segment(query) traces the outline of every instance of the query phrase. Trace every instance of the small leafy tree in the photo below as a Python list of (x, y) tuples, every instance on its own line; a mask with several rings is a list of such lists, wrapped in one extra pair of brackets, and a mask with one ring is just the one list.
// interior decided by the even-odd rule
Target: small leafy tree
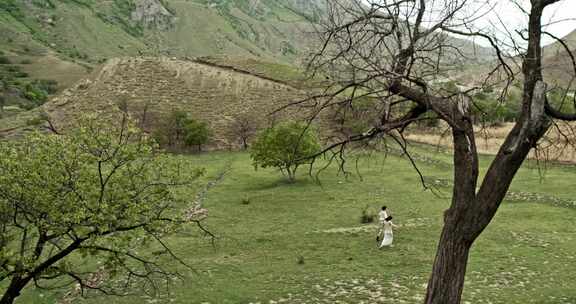
[(186, 146), (197, 146), (198, 151), (202, 151), (202, 146), (208, 142), (210, 135), (210, 131), (207, 124), (204, 122), (197, 121), (193, 119), (188, 118), (185, 123), (184, 128), (184, 142)]
[[(35, 133), (19, 141), (0, 143), (0, 252), (0, 282), (5, 287), (0, 304), (12, 304), (24, 288), (32, 283), (38, 288), (73, 283), (84, 290), (97, 290), (108, 294), (122, 292), (121, 287), (155, 291), (156, 286), (164, 286), (179, 274), (162, 261), (166, 258), (179, 261), (162, 239), (186, 222), (200, 222), (203, 212), (190, 214), (189, 209), (176, 193), (176, 187), (186, 185), (202, 173), (199, 169), (180, 170), (186, 165), (181, 160), (159, 154), (153, 141), (129, 123), (125, 117), (120, 127), (112, 127), (94, 117), (88, 117), (83, 120), (83, 126), (65, 135)], [(94, 272), (107, 279), (95, 283)]]
[(255, 168), (277, 167), (292, 182), (294, 181), (296, 172), (299, 166), (311, 162), (307, 158), (319, 152), (320, 148), (316, 133), (310, 129), (308, 125), (296, 122), (291, 122), (278, 125), (264, 130), (258, 135), (251, 148), (251, 157)]

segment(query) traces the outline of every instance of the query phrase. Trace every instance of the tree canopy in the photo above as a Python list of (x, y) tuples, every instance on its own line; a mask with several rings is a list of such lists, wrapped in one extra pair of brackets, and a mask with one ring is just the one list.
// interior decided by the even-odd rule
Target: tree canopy
[(252, 145), (250, 153), (255, 168), (262, 167), (262, 168), (273, 167), (279, 168), (283, 174), (287, 176), (290, 181), (294, 181), (296, 172), (299, 166), (311, 162), (309, 158), (320, 151), (320, 145), (316, 133), (308, 125), (297, 122), (285, 123), (266, 129), (259, 133)]
[[(191, 215), (186, 211), (191, 205), (176, 194), (176, 187), (187, 185), (202, 173), (201, 169), (191, 168), (180, 159), (165, 157), (157, 152), (157, 145), (125, 118), (120, 126), (111, 126), (93, 116), (82, 119), (83, 125), (65, 135), (35, 133), (17, 141), (0, 142), (0, 264), (0, 281), (10, 280), (0, 303), (12, 303), (24, 287), (33, 281), (36, 286), (46, 288), (53, 286), (55, 280), (60, 284), (75, 283), (84, 290), (93, 289), (108, 293), (117, 292), (117, 283), (129, 288), (143, 286), (153, 291), (157, 280), (168, 282), (178, 273), (162, 264), (163, 256), (179, 262), (162, 240), (185, 222), (198, 222), (204, 214), (195, 207), (196, 213)], [(90, 282), (90, 274), (96, 271), (104, 271), (109, 280), (96, 284)], [(138, 248), (154, 247), (156, 254), (138, 254)], [(87, 261), (85, 256), (90, 256), (102, 262), (98, 270), (92, 259)]]

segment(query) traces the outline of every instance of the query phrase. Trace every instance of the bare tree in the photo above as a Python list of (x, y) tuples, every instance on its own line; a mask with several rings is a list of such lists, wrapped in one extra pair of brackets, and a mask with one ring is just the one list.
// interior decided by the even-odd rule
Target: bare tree
[[(328, 16), (319, 31), (323, 40), (322, 46), (311, 59), (309, 68), (314, 73), (328, 74), (334, 83), (316, 96), (295, 103), (313, 102), (319, 108), (312, 119), (319, 117), (321, 111), (343, 106), (348, 106), (365, 97), (378, 98), (381, 102), (373, 109), (379, 113), (378, 123), (365, 131), (329, 145), (320, 154), (333, 153), (333, 158), (340, 160), (345, 147), (353, 142), (370, 140), (387, 136), (404, 146), (403, 131), (414, 122), (426, 119), (439, 119), (445, 121), (451, 130), (454, 149), (454, 184), (451, 205), (444, 215), (444, 224), (426, 294), (425, 303), (430, 304), (460, 303), (470, 248), (474, 242), (491, 221), (505, 196), (516, 173), (531, 150), (551, 127), (553, 119), (576, 120), (576, 116), (561, 112), (550, 105), (546, 97), (547, 87), (542, 75), (542, 14), (546, 7), (561, 0), (531, 0), (531, 9), (525, 13), (529, 16), (528, 30), (520, 33), (527, 45), (518, 56), (502, 50), (522, 50), (521, 44), (512, 41), (510, 45), (505, 45), (489, 32), (474, 30), (473, 22), (491, 9), (486, 1), (460, 0), (440, 0), (436, 1), (416, 0), (330, 0), (327, 5)], [(479, 181), (479, 162), (471, 111), (474, 104), (468, 94), (485, 85), (496, 85), (502, 89), (502, 97), (506, 96), (508, 88), (519, 72), (524, 81), (521, 111), (483, 179)], [(486, 40), (491, 46), (497, 62), (477, 87), (455, 93), (444, 90), (435, 83), (461, 68), (461, 59), (469, 60), (477, 54), (475, 50), (454, 39), (455, 35)]]
[(250, 114), (246, 113), (236, 115), (231, 125), (231, 129), (232, 135), (241, 140), (242, 146), (244, 150), (248, 149), (248, 143), (250, 139), (256, 134), (257, 128), (257, 124), (254, 118)]

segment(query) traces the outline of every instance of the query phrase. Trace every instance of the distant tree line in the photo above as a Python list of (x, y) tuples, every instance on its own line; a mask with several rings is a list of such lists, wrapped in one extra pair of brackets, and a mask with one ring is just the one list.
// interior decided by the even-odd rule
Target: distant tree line
[[(176, 151), (184, 151), (192, 149), (195, 152), (202, 152), (206, 145), (213, 139), (214, 135), (208, 123), (194, 117), (188, 112), (181, 110), (174, 110), (164, 115), (151, 119), (146, 105), (140, 118), (140, 128), (148, 129), (159, 144), (166, 149)], [(240, 113), (233, 116), (229, 123), (227, 130), (221, 130), (225, 135), (231, 149), (239, 147), (243, 150), (247, 150), (256, 135), (260, 125), (252, 113)], [(126, 102), (122, 102), (118, 104), (122, 111), (128, 111)]]
[[(295, 180), (298, 168), (311, 162), (307, 158), (319, 152), (320, 148), (317, 130), (313, 127), (297, 121), (277, 123), (265, 128), (260, 128), (256, 118), (250, 113), (241, 113), (233, 116), (229, 126), (228, 135), (231, 144), (249, 152), (255, 168), (266, 168), (271, 167), (276, 168), (292, 182)], [(208, 144), (213, 134), (207, 123), (194, 118), (187, 112), (180, 110), (174, 110), (156, 120), (152, 126), (146, 126), (147, 106), (142, 114), (140, 126), (151, 129), (152, 136), (164, 149), (181, 152), (191, 149), (195, 152), (202, 152), (204, 146)], [(122, 101), (119, 105), (120, 110), (128, 112), (128, 105)]]

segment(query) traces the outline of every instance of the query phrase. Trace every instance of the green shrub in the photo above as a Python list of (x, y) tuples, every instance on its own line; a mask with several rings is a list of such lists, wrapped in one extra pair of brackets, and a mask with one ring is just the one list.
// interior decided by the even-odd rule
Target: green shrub
[(5, 56), (0, 56), (0, 64), (10, 64), (12, 63), (10, 59)]
[(477, 122), (482, 122), (492, 124), (499, 124), (505, 122), (510, 122), (516, 119), (520, 112), (520, 104), (512, 101), (502, 103), (496, 100), (475, 100), (475, 105), (472, 109), (472, 113), (475, 118)]
[(48, 94), (44, 91), (32, 83), (26, 85), (22, 94), (24, 98), (33, 102), (37, 105), (41, 105), (46, 102), (48, 98)]
[(372, 212), (370, 211), (368, 206), (366, 206), (362, 211), (361, 218), (360, 216), (360, 221), (362, 224), (373, 223), (375, 220), (376, 215)]
[(20, 67), (12, 65), (8, 65), (10, 66), (6, 66), (6, 71), (10, 72), (11, 73), (19, 72), (21, 71)]
[(210, 131), (206, 123), (197, 121), (189, 117), (187, 113), (182, 111), (173, 111), (162, 121), (164, 122), (153, 131), (153, 136), (162, 146), (171, 148), (188, 147), (195, 146), (200, 151), (202, 150), (202, 146), (208, 142), (210, 137)]
[(40, 90), (44, 91), (47, 94), (53, 94), (57, 93), (58, 89), (58, 82), (55, 80), (50, 80), (41, 79), (33, 81), (33, 85)]
[(204, 122), (197, 121), (189, 118), (185, 125), (184, 131), (185, 133), (184, 138), (184, 142), (186, 146), (193, 146), (197, 147), (198, 151), (202, 151), (202, 146), (208, 142), (210, 135), (210, 131), (207, 124)]
[(379, 109), (379, 102), (373, 98), (365, 97), (354, 98), (351, 106), (347, 105), (338, 109), (334, 116), (334, 121), (337, 131), (349, 136), (365, 132), (377, 124), (380, 118), (379, 115), (379, 111), (373, 109)]
[(16, 19), (20, 20), (25, 17), (24, 16), (24, 15), (18, 4), (15, 4), (20, 0), (1, 0), (0, 3), (0, 10), (6, 11), (7, 12), (13, 17)]
[(13, 76), (17, 78), (26, 78), (30, 76), (29, 73), (21, 71), (16, 71), (18, 72), (14, 72)]
[(25, 65), (30, 64), (33, 62), (29, 59), (23, 59), (25, 60), (21, 60), (20, 63), (21, 64)]
[(299, 265), (303, 265), (305, 264), (305, 260), (304, 256), (300, 255), (297, 258), (297, 264)]

